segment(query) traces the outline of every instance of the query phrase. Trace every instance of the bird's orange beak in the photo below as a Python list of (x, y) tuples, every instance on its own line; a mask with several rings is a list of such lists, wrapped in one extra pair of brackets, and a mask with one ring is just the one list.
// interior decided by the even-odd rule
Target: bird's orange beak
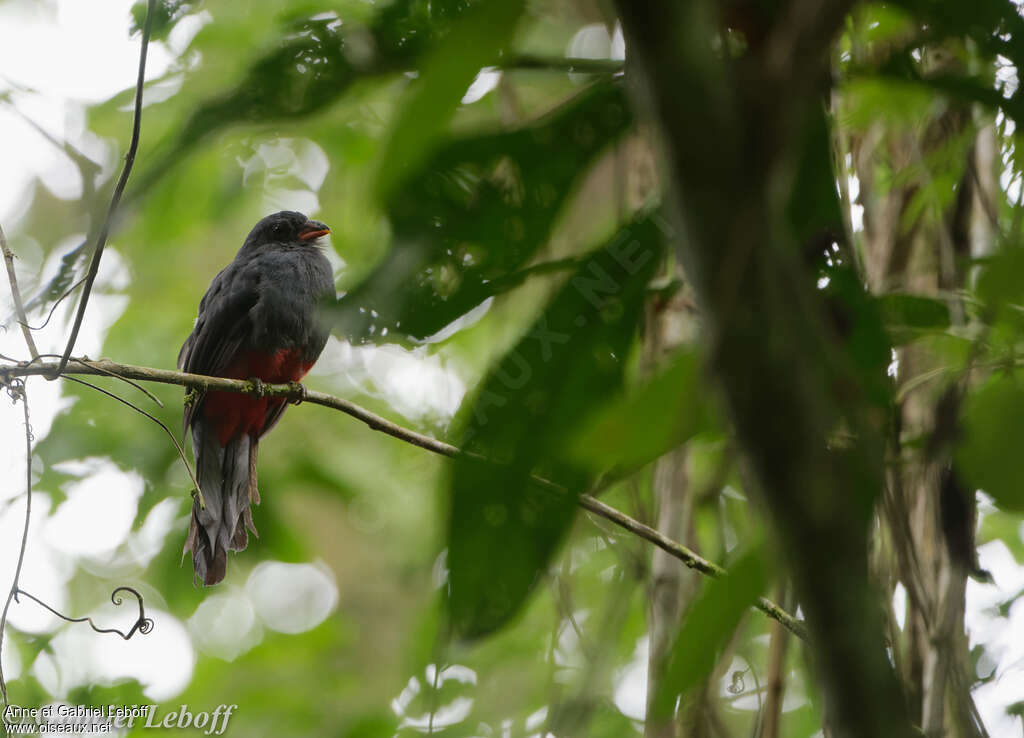
[(298, 234), (298, 239), (305, 241), (310, 241), (323, 236), (330, 234), (330, 229), (324, 224), (320, 222), (310, 220), (304, 225), (302, 230)]

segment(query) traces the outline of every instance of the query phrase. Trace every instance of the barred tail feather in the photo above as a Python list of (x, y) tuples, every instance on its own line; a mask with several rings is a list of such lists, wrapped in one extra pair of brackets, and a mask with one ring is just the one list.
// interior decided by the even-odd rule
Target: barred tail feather
[(216, 584), (224, 578), (226, 570), (227, 551), (242, 551), (248, 545), (248, 529), (256, 535), (250, 505), (259, 503), (256, 473), (257, 439), (245, 434), (230, 440), (224, 448), (219, 445), (216, 435), (200, 418), (192, 426), (193, 445), (198, 479), (206, 507), (200, 507), (198, 496), (194, 499), (189, 534), (185, 544), (185, 551), (191, 551), (195, 576), (206, 585)]

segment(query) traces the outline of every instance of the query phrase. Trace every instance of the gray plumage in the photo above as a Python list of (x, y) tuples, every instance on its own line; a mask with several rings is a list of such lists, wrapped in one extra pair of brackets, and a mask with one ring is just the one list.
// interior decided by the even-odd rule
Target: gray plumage
[[(322, 316), (322, 305), (336, 296), (330, 264), (315, 241), (330, 230), (325, 225), (296, 212), (284, 211), (265, 217), (252, 230), (232, 262), (216, 276), (201, 301), (195, 327), (178, 354), (178, 367), (186, 372), (243, 379), (257, 378), (268, 383), (297, 381), (317, 359), (330, 335)], [(250, 505), (259, 503), (256, 472), (258, 441), (279, 420), (286, 406), (283, 400), (227, 393), (200, 393), (184, 410), (183, 431), (191, 430), (198, 479), (205, 507), (195, 498), (186, 549), (192, 553), (195, 576), (209, 586), (223, 580), (226, 568), (226, 552), (246, 549), (249, 529), (255, 534)]]

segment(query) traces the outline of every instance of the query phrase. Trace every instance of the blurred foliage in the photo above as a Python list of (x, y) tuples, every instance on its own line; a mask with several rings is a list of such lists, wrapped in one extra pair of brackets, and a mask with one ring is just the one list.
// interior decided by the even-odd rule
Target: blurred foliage
[(737, 559), (726, 577), (705, 582), (702, 591), (687, 613), (666, 666), (667, 678), (661, 683), (662, 687), (654, 696), (651, 708), (653, 715), (662, 719), (672, 714), (677, 699), (685, 698), (688, 692), (698, 686), (712, 670), (742, 618), (767, 583), (762, 551), (752, 550)]
[[(548, 564), (574, 517), (579, 492), (589, 484), (588, 475), (558, 461), (557, 450), (563, 439), (573, 433), (596, 396), (602, 397), (621, 389), (626, 357), (643, 309), (645, 288), (663, 257), (661, 238), (655, 223), (648, 220), (627, 224), (611, 241), (584, 261), (529, 331), (484, 380), (469, 400), (461, 447), (499, 463), (457, 459), (453, 468), (447, 545), (450, 580), (449, 608), (455, 633), (467, 637), (484, 635), (500, 627), (523, 606), (525, 599)], [(531, 484), (529, 477), (534, 468), (569, 491), (561, 494)]]
[[(678, 393), (675, 388), (697, 386), (700, 381), (700, 360), (694, 351), (686, 350), (668, 360), (660, 372), (583, 420), (582, 424), (573, 437), (572, 447), (567, 453), (594, 472), (613, 470), (619, 472), (636, 470), (702, 432), (716, 435), (721, 430), (714, 425), (715, 412), (708, 406), (708, 398), (697, 393)], [(638, 428), (635, 418), (644, 418), (648, 421)], [(675, 404), (666, 408), (666, 398), (672, 398)]]
[(1003, 459), (1012, 457), (1020, 446), (1022, 430), (1018, 421), (1024, 411), (1024, 389), (1015, 377), (994, 376), (971, 397), (964, 414), (964, 443), (960, 446), (958, 459), (964, 471), (973, 482), (993, 496), (1000, 507), (1007, 511), (1024, 512), (1024, 492), (1019, 477), (1020, 469), (1013, 465), (1003, 463)]
[(623, 90), (617, 85), (601, 82), (560, 107), (557, 114), (513, 131), (462, 137), (443, 148), (428, 162), (421, 175), (394, 196), (388, 211), (395, 245), (369, 277), (339, 301), (338, 331), (359, 341), (390, 333), (426, 340), (487, 299), (517, 287), (542, 265), (527, 266), (544, 245), (575, 183), (598, 154), (627, 129), (629, 122)]
[[(124, 363), (171, 367), (207, 285), (261, 215), (285, 207), (303, 209), (330, 224), (339, 286), (333, 341), (309, 386), (352, 399), (403, 424), (458, 443), (497, 462), (444, 461), (318, 407), (292, 408), (261, 448), (259, 538), (233, 559), (222, 591), (197, 590), (181, 560), (191, 485), (173, 447), (152, 422), (86, 387), (63, 384), (68, 405), (36, 448), (44, 464), (36, 488), (59, 506), (79, 476), (63, 463), (101, 457), (145, 480), (132, 527), (138, 535), (166, 499), (174, 506), (173, 524), (151, 559), (80, 558), (68, 563), (72, 609), (85, 613), (125, 579), (144, 583), (147, 601), (186, 622), (219, 591), (240, 594), (260, 561), (324, 561), (337, 581), (339, 604), (322, 624), (296, 635), (265, 628), (231, 661), (190, 633), (198, 654), (189, 684), (167, 704), (240, 704), (230, 730), (245, 736), (542, 735), (641, 735), (651, 546), (576, 510), (577, 495), (590, 490), (645, 523), (655, 523), (651, 462), (685, 441), (696, 498), (691, 544), (709, 558), (734, 566), (731, 576), (705, 584), (684, 619), (655, 705), (669, 711), (680, 695), (704, 683), (728, 735), (751, 733), (765, 689), (740, 673), (766, 669), (771, 621), (743, 614), (767, 586), (773, 554), (757, 545), (764, 532), (698, 346), (689, 342), (641, 369), (649, 312), (672, 273), (657, 212), (657, 175), (641, 208), (627, 190), (639, 168), (630, 147), (650, 134), (636, 125), (626, 83), (612, 60), (606, 70), (568, 73), (564, 56), (588, 34), (609, 42), (616, 25), (602, 2), (465, 0), (183, 2), (160, 0), (153, 42), (166, 45), (185, 21), (199, 28), (161, 78), (148, 82), (141, 151), (113, 239), (90, 318), (115, 315), (101, 353)], [(980, 540), (1001, 540), (1022, 563), (1020, 458), (1022, 397), (1017, 367), (1024, 333), (1020, 201), (1000, 190), (998, 251), (969, 265), (978, 276), (964, 302), (969, 326), (957, 321), (951, 295), (868, 294), (858, 273), (859, 227), (846, 236), (834, 135), (863, 136), (878, 126), (915, 132), (930, 112), (959, 100), (978, 104), (978, 127), (997, 119), (1008, 180), (1021, 187), (1015, 135), (1006, 125), (1023, 111), (1019, 87), (998, 89), (989, 62), (1024, 63), (1024, 28), (1014, 5), (996, 0), (973, 3), (908, 1), (861, 5), (839, 44), (843, 115), (805, 120), (784, 197), (788, 226), (810, 248), (802, 257), (821, 291), (869, 403), (886, 408), (907, 383), (986, 375), (966, 398), (958, 460), (967, 479), (990, 494), (997, 508), (982, 518)], [(28, 209), (8, 232), (16, 251), (34, 243), (41, 253), (31, 319), (37, 322), (84, 270), (85, 236), (96, 228), (114, 175), (106, 165), (80, 201), (64, 201), (36, 182)], [(964, 136), (912, 167), (878, 166), (887, 186), (917, 185), (912, 220), (929, 219), (955, 198), (971, 139)], [(57, 696), (88, 704), (148, 702), (145, 685), (133, 679), (99, 680), (55, 696), (30, 672), (10, 684), (20, 704), (41, 704)], [(782, 735), (808, 737), (821, 730), (822, 705), (800, 649), (790, 649), (783, 666), (790, 696)], [(129, 131), (129, 89), (85, 110), (88, 125), (118, 162)], [(180, 428), (181, 389), (154, 384), (161, 408), (114, 379), (94, 381), (144, 406), (172, 429)], [(943, 362), (933, 376), (887, 376), (894, 345), (925, 345)], [(950, 37), (962, 40), (965, 74), (936, 73), (920, 62), (920, 50)], [(49, 635), (14, 634), (24, 668), (53, 650)], [(884, 49), (868, 63), (848, 57), (850, 48), (868, 43)], [(463, 97), (473, 79), (494, 85), (478, 97)], [(559, 494), (529, 481), (533, 474), (566, 488)], [(71, 300), (57, 308), (55, 323), (67, 323)]]

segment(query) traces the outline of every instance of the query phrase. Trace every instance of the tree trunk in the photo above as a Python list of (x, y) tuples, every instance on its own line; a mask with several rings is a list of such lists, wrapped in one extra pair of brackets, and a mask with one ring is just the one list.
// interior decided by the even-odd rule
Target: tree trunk
[[(900, 393), (894, 454), (902, 462), (889, 472), (886, 502), (882, 510), (893, 552), (879, 547), (875, 570), (888, 582), (889, 597), (898, 581), (908, 590), (906, 622), (902, 635), (894, 623), (889, 630), (901, 641), (893, 644), (913, 716), (926, 736), (979, 735), (984, 730), (976, 722), (970, 696), (966, 638), (963, 628), (966, 577), (973, 564), (974, 495), (963, 490), (965, 511), (956, 522), (970, 550), (968, 561), (953, 560), (948, 543), (950, 520), (942, 515), (943, 476), (951, 473), (951, 438), (944, 437), (942, 401), (957, 389), (938, 382), (912, 382), (943, 364), (943, 359), (919, 343), (897, 350), (897, 383), (908, 390)], [(853, 171), (859, 182), (858, 203), (864, 207), (864, 228), (860, 236), (868, 286), (876, 293), (905, 292), (948, 300), (954, 322), (963, 322), (963, 309), (953, 296), (967, 285), (969, 258), (989, 251), (993, 234), (984, 201), (992, 202), (995, 159), (991, 125), (977, 126), (968, 107), (951, 105), (913, 128), (893, 129), (878, 121), (852, 144)], [(935, 152), (957, 146), (959, 141), (967, 141), (956, 193), (948, 207), (918, 207), (926, 189), (931, 188), (929, 159)], [(962, 73), (953, 55), (934, 48), (923, 56), (922, 73)], [(875, 181), (880, 168), (918, 174), (902, 178), (899, 185)], [(930, 438), (926, 452), (900, 451), (906, 440)]]
[[(799, 0), (773, 5), (777, 15), (765, 26), (764, 41), (741, 58), (725, 60), (711, 45), (717, 31), (714, 6), (706, 2), (621, 2), (617, 3), (627, 40), (643, 81), (640, 101), (658, 123), (664, 142), (664, 165), (673, 186), (667, 203), (679, 230), (675, 245), (701, 306), (712, 376), (719, 382), (741, 447), (750, 462), (807, 620), (836, 736), (912, 736), (900, 690), (885, 653), (876, 595), (868, 576), (866, 539), (872, 506), (882, 490), (881, 440), (863, 404), (856, 375), (836, 344), (812, 276), (802, 259), (802, 247), (786, 224), (791, 173), (797, 172), (801, 135), (820, 113), (815, 107), (828, 73), (828, 51), (851, 3)], [(840, 421), (857, 443), (837, 454), (828, 447)]]

